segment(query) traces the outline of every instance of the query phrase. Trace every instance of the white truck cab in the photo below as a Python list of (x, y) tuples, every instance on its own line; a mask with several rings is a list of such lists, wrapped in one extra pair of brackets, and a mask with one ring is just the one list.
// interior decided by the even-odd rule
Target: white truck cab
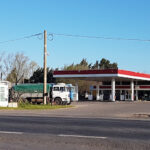
[(62, 104), (70, 104), (71, 102), (70, 97), (70, 93), (66, 84), (64, 83), (58, 83), (60, 84), (53, 85), (52, 92), (52, 97), (55, 103), (59, 105)]

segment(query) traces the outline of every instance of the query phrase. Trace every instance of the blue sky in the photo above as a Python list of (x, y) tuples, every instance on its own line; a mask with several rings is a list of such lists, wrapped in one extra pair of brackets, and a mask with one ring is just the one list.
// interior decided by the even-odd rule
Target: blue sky
[[(42, 32), (46, 29), (49, 34), (50, 32), (61, 33), (76, 34), (94, 36), (117, 37), (130, 38), (150, 39), (150, 21), (149, 17), (150, 11), (150, 0), (4, 0), (0, 0), (0, 16), (1, 20), (0, 27), (0, 41), (2, 41), (19, 38), (24, 36)], [(53, 41), (48, 41), (47, 46), (49, 55), (47, 59), (48, 66), (54, 68), (59, 67), (60, 69), (64, 65), (68, 65), (72, 63), (79, 63), (82, 58), (86, 58), (88, 62), (93, 63), (97, 60), (99, 60), (104, 57), (112, 62), (117, 62), (120, 69), (135, 71), (139, 72), (150, 73), (150, 42), (126, 41), (109, 40), (99, 39), (73, 38), (73, 37), (54, 36)], [(42, 68), (43, 64), (43, 38), (41, 41), (36, 37), (19, 41), (0, 44), (0, 52), (4, 51), (8, 53), (22, 52), (32, 60), (36, 61)]]

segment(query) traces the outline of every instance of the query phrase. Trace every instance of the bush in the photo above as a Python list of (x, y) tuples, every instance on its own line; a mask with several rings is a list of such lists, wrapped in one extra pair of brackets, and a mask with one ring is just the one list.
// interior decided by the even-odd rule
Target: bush
[(27, 101), (21, 100), (19, 100), (18, 103), (19, 108), (25, 108), (27, 106), (32, 105), (26, 100)]

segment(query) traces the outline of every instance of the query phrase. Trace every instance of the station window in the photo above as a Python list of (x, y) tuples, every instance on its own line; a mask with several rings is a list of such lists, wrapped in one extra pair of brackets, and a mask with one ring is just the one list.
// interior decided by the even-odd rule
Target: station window
[(111, 85), (111, 81), (105, 81), (104, 80), (103, 85)]
[(130, 85), (130, 81), (124, 81), (123, 80), (122, 85)]
[(116, 81), (116, 85), (120, 85), (120, 81)]
[(150, 81), (138, 81), (138, 83), (136, 84), (141, 85), (150, 85)]

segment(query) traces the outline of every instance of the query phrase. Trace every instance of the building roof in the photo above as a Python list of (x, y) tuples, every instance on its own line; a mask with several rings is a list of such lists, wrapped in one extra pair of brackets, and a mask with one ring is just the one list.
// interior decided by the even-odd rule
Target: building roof
[(118, 80), (143, 80), (150, 81), (150, 74), (141, 73), (137, 72), (130, 71), (117, 69), (107, 69), (105, 70), (73, 70), (67, 71), (69, 70), (65, 71), (64, 70), (60, 71), (54, 71), (54, 77), (57, 78), (78, 78), (87, 80), (91, 79), (89, 80), (96, 80), (94, 81), (101, 80), (108, 80), (114, 78)]

